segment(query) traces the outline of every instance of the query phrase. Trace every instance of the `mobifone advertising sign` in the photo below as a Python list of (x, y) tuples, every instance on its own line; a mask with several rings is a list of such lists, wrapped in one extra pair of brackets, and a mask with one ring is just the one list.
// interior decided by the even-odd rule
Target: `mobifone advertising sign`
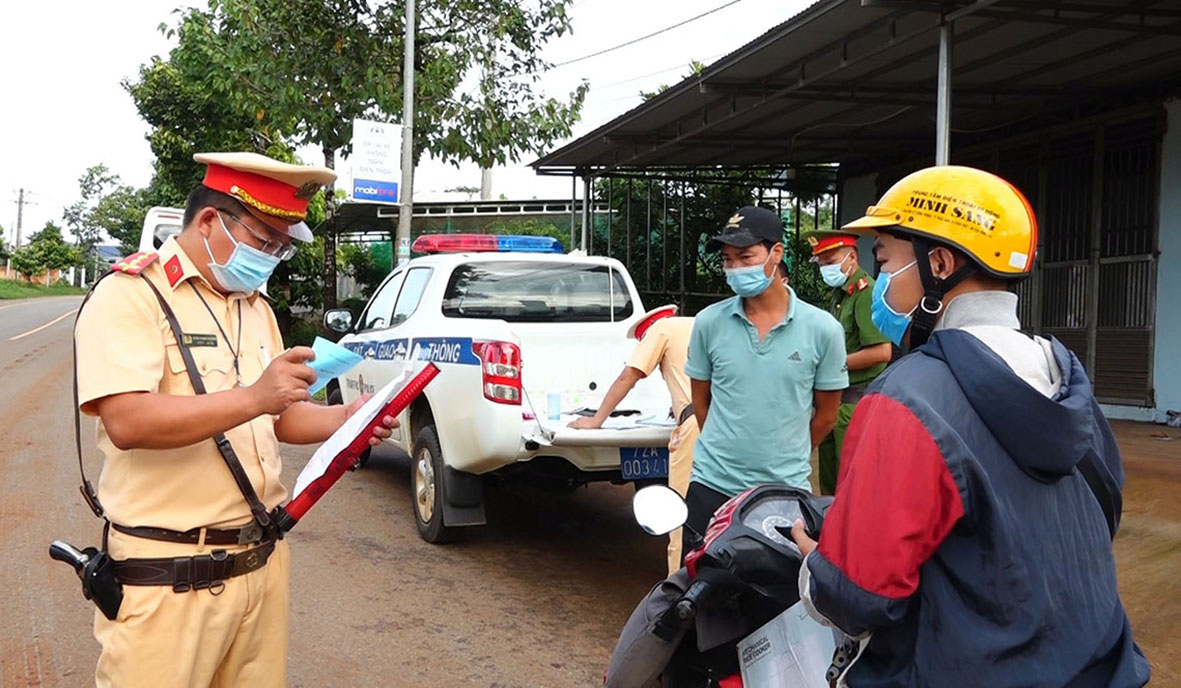
[(397, 204), (401, 201), (400, 191), (401, 169), (400, 163), (401, 125), (392, 123), (355, 119), (353, 123), (352, 152), (348, 159), (351, 174), (350, 199), (357, 201)]

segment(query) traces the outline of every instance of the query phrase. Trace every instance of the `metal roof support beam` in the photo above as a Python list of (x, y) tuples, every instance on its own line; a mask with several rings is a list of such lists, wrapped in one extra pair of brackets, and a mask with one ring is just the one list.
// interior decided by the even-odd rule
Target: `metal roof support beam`
[(948, 165), (950, 160), (951, 106), (952, 91), (951, 85), (953, 22), (948, 22), (940, 27), (938, 61), (936, 132), (936, 146), (935, 161), (936, 165)]
[(581, 220), (581, 241), (580, 248), (589, 253), (588, 246), (589, 227), (591, 220), (591, 209), (590, 205), (592, 190), (592, 177), (588, 175), (583, 177), (583, 189), (584, 199), (582, 207)]

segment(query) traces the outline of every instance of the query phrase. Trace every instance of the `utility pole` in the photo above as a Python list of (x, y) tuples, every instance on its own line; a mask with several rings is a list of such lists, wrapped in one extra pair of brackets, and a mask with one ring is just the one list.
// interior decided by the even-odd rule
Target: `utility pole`
[(405, 0), (405, 23), (403, 85), (403, 118), (401, 164), (400, 204), (395, 247), (397, 265), (409, 260), (413, 198), (412, 188), (413, 178), (414, 67), (415, 55), (415, 0)]
[(23, 208), (25, 203), (24, 197), (25, 193), (23, 187), (19, 191), (18, 202), (17, 200), (18, 210), (15, 240), (15, 244), (14, 248), (20, 248), (22, 239)]

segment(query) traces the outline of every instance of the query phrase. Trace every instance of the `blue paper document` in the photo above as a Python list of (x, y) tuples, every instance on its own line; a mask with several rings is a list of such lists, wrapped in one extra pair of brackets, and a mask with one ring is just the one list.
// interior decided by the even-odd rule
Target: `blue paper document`
[(362, 356), (341, 346), (318, 336), (312, 346), (316, 358), (306, 363), (317, 373), (317, 381), (309, 387), (309, 393), (314, 394), (325, 387), (329, 381), (346, 373), (363, 360)]

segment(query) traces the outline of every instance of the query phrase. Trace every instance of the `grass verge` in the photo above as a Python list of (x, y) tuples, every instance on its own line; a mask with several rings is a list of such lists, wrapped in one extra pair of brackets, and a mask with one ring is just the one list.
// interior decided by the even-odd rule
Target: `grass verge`
[(0, 299), (16, 299), (49, 296), (76, 295), (84, 294), (86, 290), (63, 284), (53, 284), (48, 287), (16, 280), (0, 280)]

